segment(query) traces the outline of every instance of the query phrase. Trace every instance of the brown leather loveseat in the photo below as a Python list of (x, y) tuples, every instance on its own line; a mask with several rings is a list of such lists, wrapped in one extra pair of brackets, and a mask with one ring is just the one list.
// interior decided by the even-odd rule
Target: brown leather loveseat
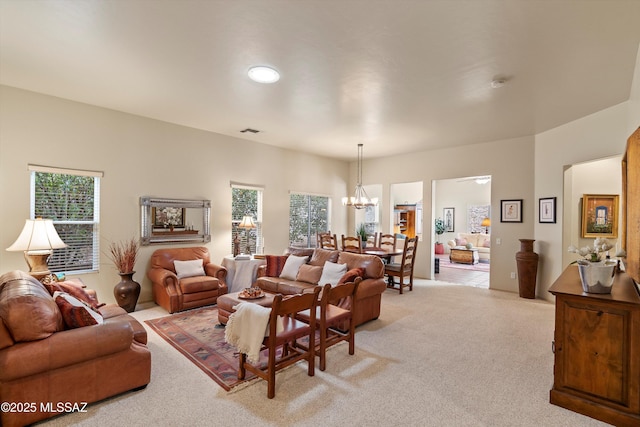
[[(183, 248), (158, 249), (151, 256), (151, 267), (147, 274), (152, 283), (153, 297), (156, 303), (172, 313), (203, 306), (215, 304), (219, 296), (227, 293), (226, 277), (227, 271), (224, 267), (211, 263), (208, 249), (204, 247), (189, 247)], [(176, 270), (176, 265), (185, 265), (185, 274), (182, 278), (180, 272)], [(200, 266), (196, 268), (190, 268), (189, 264), (198, 261)]]
[[(0, 402), (4, 405), (0, 414), (0, 425), (5, 427), (26, 425), (70, 411), (85, 410), (86, 405), (127, 391), (144, 387), (150, 382), (151, 355), (146, 345), (147, 339), (146, 331), (140, 323), (115, 304), (100, 307), (91, 315), (98, 318), (101, 323), (85, 326), (79, 325), (81, 316), (75, 316), (79, 307), (85, 313), (92, 309), (85, 305), (73, 306), (54, 298), (44, 285), (26, 273), (16, 270), (0, 276)], [(70, 293), (62, 292), (68, 299)]]

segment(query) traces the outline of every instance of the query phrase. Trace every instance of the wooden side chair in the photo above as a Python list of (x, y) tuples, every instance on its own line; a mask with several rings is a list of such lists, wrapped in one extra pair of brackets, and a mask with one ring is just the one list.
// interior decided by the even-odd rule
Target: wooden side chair
[[(395, 252), (397, 245), (397, 238), (395, 234), (388, 234), (378, 233), (378, 242), (377, 246), (383, 250), (387, 252)], [(392, 263), (393, 257), (388, 261)]]
[[(285, 298), (280, 294), (275, 294), (269, 321), (269, 335), (263, 341), (261, 350), (268, 349), (268, 360), (266, 366), (260, 368), (260, 364), (254, 365), (248, 361), (246, 354), (240, 352), (238, 378), (244, 380), (247, 370), (268, 382), (267, 397), (271, 400), (275, 395), (275, 372), (302, 360), (307, 360), (309, 377), (315, 375), (315, 350), (316, 310), (319, 292), (321, 288), (316, 286), (313, 293), (308, 293), (289, 296)], [(307, 309), (311, 314), (307, 323), (295, 318), (298, 313)], [(306, 349), (301, 346), (295, 341), (304, 337), (309, 337), (309, 344)], [(277, 316), (282, 316), (283, 331), (277, 333)], [(278, 347), (282, 347), (282, 352), (280, 357), (276, 359)]]
[[(316, 323), (320, 333), (320, 339), (317, 345), (316, 352), (320, 360), (319, 366), (321, 371), (324, 371), (326, 367), (326, 354), (327, 348), (342, 341), (348, 341), (349, 345), (349, 354), (353, 355), (355, 351), (355, 322), (352, 321), (356, 307), (355, 294), (362, 279), (361, 277), (357, 277), (354, 282), (350, 282), (333, 287), (327, 283), (323, 288), (322, 294), (319, 305), (316, 310)], [(345, 309), (338, 306), (339, 301), (345, 298), (351, 298), (351, 305), (350, 309)], [(298, 318), (306, 322), (310, 322), (310, 311), (306, 310), (298, 314)], [(348, 329), (344, 330), (340, 329), (344, 325), (348, 325)]]
[(336, 250), (338, 249), (337, 238), (335, 234), (326, 233), (323, 233), (319, 234), (319, 243), (318, 247), (325, 249)]
[[(418, 242), (418, 236), (405, 239), (404, 248), (401, 263), (390, 263), (385, 265), (385, 273), (388, 277), (388, 288), (398, 289), (401, 295), (403, 292), (403, 288), (408, 287), (411, 292), (413, 285), (414, 263)], [(398, 288), (395, 287), (393, 277), (399, 277)], [(409, 282), (405, 284), (405, 277), (408, 278)]]
[(360, 238), (357, 236), (346, 236), (342, 235), (342, 250), (350, 252), (361, 253), (362, 251), (362, 244)]

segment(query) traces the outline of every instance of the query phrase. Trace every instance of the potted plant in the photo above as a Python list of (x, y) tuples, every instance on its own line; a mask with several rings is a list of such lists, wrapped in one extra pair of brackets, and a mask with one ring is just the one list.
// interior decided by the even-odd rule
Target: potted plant
[(442, 235), (445, 231), (445, 223), (443, 219), (439, 218), (435, 220), (434, 225), (434, 230), (436, 234), (435, 253), (436, 254), (444, 254), (444, 245), (439, 241), (440, 235)]
[(367, 235), (366, 228), (364, 223), (360, 223), (356, 230), (356, 234), (360, 239), (362, 243), (362, 247), (366, 246), (367, 239)]
[(134, 268), (139, 248), (139, 242), (134, 238), (131, 239), (120, 242), (112, 242), (109, 247), (109, 257), (114, 264), (118, 272), (121, 277), (121, 281), (114, 287), (114, 295), (119, 306), (123, 308), (128, 312), (133, 312), (135, 308), (140, 292), (140, 284), (132, 280), (135, 273)]

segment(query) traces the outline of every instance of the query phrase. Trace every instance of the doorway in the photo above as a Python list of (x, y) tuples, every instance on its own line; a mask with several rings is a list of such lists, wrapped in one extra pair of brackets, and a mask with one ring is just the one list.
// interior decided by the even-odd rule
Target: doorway
[(436, 231), (435, 222), (441, 219), (444, 225), (443, 234), (436, 234), (435, 246), (432, 252), (434, 269), (432, 277), (437, 281), (489, 289), (491, 238), (491, 175), (439, 180), (433, 182), (433, 205), (434, 231)]

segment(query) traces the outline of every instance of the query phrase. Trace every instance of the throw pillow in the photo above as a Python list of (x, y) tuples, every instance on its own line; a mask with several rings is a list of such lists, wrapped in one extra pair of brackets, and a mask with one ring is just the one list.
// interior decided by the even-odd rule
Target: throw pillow
[(182, 261), (178, 260), (174, 260), (174, 265), (178, 279), (189, 277), (200, 276), (205, 276), (205, 272), (203, 266), (203, 259), (196, 259), (198, 260)]
[(301, 256), (289, 255), (286, 261), (281, 273), (279, 277), (290, 280), (296, 280), (300, 267), (307, 262), (308, 258), (307, 256)]
[(365, 269), (361, 268), (354, 268), (352, 269), (347, 271), (340, 279), (338, 283), (346, 283), (353, 282), (357, 277), (361, 277), (364, 278)]
[(266, 261), (265, 277), (279, 277), (281, 273), (287, 259), (288, 255), (281, 255), (283, 256), (275, 255), (265, 255)]
[(466, 239), (464, 238), (455, 238), (456, 246), (466, 246), (467, 242), (468, 243)]
[(339, 252), (336, 250), (331, 250), (316, 248), (314, 251), (312, 256), (309, 262), (310, 265), (318, 266), (322, 267), (326, 261), (335, 263), (338, 259)]
[(318, 283), (323, 286), (328, 283), (335, 287), (338, 284), (340, 280), (347, 271), (347, 265), (334, 263), (327, 261), (324, 265), (321, 277)]
[(306, 264), (300, 266), (296, 280), (308, 283), (314, 284), (318, 284), (322, 274), (323, 268), (322, 266), (314, 266)]
[(70, 329), (93, 325), (104, 323), (101, 315), (92, 309), (89, 305), (69, 294), (65, 292), (55, 291), (53, 297), (59, 308), (66, 326)]
[(483, 247), (488, 248), (490, 248), (490, 239), (485, 239), (483, 243)]
[(62, 281), (60, 282), (52, 282), (44, 284), (44, 285), (52, 296), (56, 291), (61, 292), (65, 292), (86, 303), (90, 305), (94, 309), (100, 308), (106, 304), (104, 303), (99, 303), (97, 299), (92, 295), (87, 292), (81, 285), (74, 283), (70, 281)]

